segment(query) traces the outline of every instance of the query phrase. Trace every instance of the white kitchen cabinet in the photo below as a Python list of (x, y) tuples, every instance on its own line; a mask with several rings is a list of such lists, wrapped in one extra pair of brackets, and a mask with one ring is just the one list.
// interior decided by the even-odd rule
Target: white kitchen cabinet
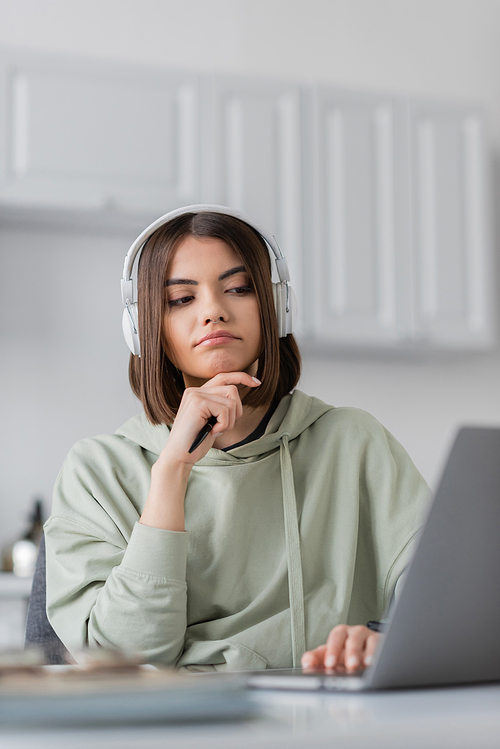
[(317, 342), (379, 345), (397, 342), (404, 324), (402, 308), (409, 256), (407, 197), (401, 189), (405, 177), (395, 151), (399, 144), (404, 148), (406, 122), (405, 113), (390, 96), (372, 96), (319, 88), (305, 95), (305, 106), (309, 111), (310, 149), (307, 158), (310, 165), (309, 180), (313, 190), (310, 222), (308, 227), (310, 262), (307, 267), (308, 307), (307, 330)]
[(227, 204), (247, 214), (277, 239), (288, 262), (300, 312), (297, 329), (304, 344), (327, 350), (333, 347), (475, 349), (493, 345), (493, 299), (487, 155), (481, 117), (475, 109), (462, 106), (282, 82), (164, 71), (149, 67), (81, 61), (5, 51), (0, 53), (0, 218), (17, 215), (24, 222), (32, 213), (68, 227), (78, 220), (104, 226), (143, 228), (148, 221), (180, 205), (203, 202)]
[(466, 107), (412, 101), (409, 107), (411, 170), (414, 326), (415, 338), (437, 347), (471, 348), (488, 346), (493, 338), (492, 322), (493, 314), (492, 276), (489, 229), (487, 189), (488, 179), (482, 119), (476, 110)]
[(328, 88), (318, 88), (305, 94), (306, 121), (305, 152), (312, 192), (306, 235), (311, 237), (311, 262), (306, 265), (306, 296), (309, 301), (306, 318), (307, 341), (318, 347), (344, 346), (386, 348), (421, 346), (440, 348), (476, 348), (491, 345), (493, 338), (491, 321), (493, 317), (487, 207), (487, 180), (481, 117), (473, 110), (452, 105), (422, 104), (402, 98), (343, 92)]
[(249, 216), (269, 234), (274, 235), (288, 262), (294, 289), (302, 307), (302, 222), (301, 125), (300, 88), (293, 85), (215, 76), (204, 82), (203, 126), (203, 172), (202, 191), (203, 201), (231, 206)]
[(0, 202), (3, 206), (86, 210), (156, 216), (183, 203), (196, 202), (199, 195), (199, 84), (197, 75), (174, 73), (125, 65), (101, 64), (3, 52), (0, 56)]

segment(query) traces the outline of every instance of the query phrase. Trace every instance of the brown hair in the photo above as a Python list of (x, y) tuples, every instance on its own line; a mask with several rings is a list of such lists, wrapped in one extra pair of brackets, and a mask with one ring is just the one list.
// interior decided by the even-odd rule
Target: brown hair
[(144, 245), (139, 262), (138, 275), (138, 315), (141, 356), (130, 355), (129, 378), (133, 392), (141, 401), (148, 419), (152, 424), (173, 423), (185, 388), (182, 374), (167, 357), (163, 335), (163, 323), (166, 306), (165, 284), (167, 267), (181, 241), (187, 236), (222, 239), (244, 263), (254, 288), (259, 305), (263, 344), (258, 366), (257, 377), (263, 385), (251, 390), (244, 396), (243, 403), (253, 408), (269, 405), (273, 400), (277, 402), (295, 387), (300, 377), (301, 363), (299, 350), (293, 334), (279, 339), (271, 280), (271, 263), (267, 246), (259, 234), (246, 223), (226, 214), (205, 212), (184, 214), (157, 229)]

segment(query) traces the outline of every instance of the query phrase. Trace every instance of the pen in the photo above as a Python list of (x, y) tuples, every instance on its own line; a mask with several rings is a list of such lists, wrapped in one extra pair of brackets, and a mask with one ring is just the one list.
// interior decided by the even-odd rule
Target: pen
[(188, 452), (191, 454), (196, 449), (200, 446), (203, 441), (208, 435), (217, 422), (217, 417), (211, 416), (208, 420), (203, 428), (202, 428), (193, 442)]
[(371, 630), (377, 632), (383, 632), (385, 629), (386, 622), (374, 621), (370, 621), (367, 623), (367, 627)]

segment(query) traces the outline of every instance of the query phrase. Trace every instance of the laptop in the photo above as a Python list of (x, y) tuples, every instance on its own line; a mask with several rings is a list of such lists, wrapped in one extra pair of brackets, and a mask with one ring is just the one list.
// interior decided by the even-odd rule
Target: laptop
[(457, 434), (438, 488), (419, 537), (403, 588), (391, 610), (388, 625), (373, 664), (362, 673), (351, 675), (293, 669), (281, 669), (249, 673), (247, 682), (250, 687), (277, 689), (356, 691), (480, 683), (500, 680), (500, 428), (463, 427)]

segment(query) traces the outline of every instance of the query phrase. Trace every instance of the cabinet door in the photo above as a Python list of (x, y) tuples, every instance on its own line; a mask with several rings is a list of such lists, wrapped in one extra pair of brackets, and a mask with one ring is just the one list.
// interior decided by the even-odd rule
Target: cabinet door
[(408, 168), (405, 109), (390, 97), (346, 93), (321, 87), (311, 94), (308, 105), (312, 138), (312, 151), (307, 161), (311, 163), (311, 184), (316, 187), (312, 197), (311, 222), (307, 231), (313, 239), (312, 263), (308, 268), (307, 284), (312, 302), (308, 309), (307, 326), (314, 340), (349, 345), (366, 345), (395, 344), (408, 328), (405, 300), (409, 290)]
[(158, 215), (181, 204), (197, 201), (199, 192), (199, 165), (198, 78), (192, 75), (164, 73), (160, 71), (119, 65), (74, 62), (3, 54), (0, 60), (1, 141), (0, 184), (0, 200), (4, 205), (113, 210), (119, 212)]
[(487, 196), (487, 176), (485, 172), (485, 147), (482, 121), (477, 111), (450, 105), (427, 104), (411, 102), (410, 109), (412, 176), (412, 195), (415, 334), (425, 342), (442, 347), (471, 348), (489, 345), (493, 340), (492, 324), (491, 261)]
[(301, 165), (300, 93), (298, 87), (284, 84), (215, 77), (206, 83), (204, 94), (203, 137), (203, 172), (202, 201), (220, 203), (241, 211), (259, 225), (267, 234), (274, 235), (288, 262), (292, 284), (299, 302), (299, 314), (302, 307), (302, 277), (301, 254), (302, 244)]

